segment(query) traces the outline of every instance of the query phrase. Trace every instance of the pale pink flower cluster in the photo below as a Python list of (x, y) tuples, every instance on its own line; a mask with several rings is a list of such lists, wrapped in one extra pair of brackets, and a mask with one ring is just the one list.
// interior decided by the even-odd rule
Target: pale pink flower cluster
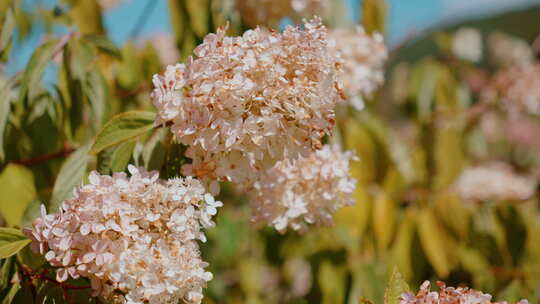
[(367, 34), (363, 28), (359, 26), (354, 29), (348, 29), (344, 28), (331, 31), (330, 36), (335, 42), (334, 52), (341, 60), (343, 67), (340, 77), (345, 92), (348, 98), (348, 102), (357, 109), (360, 110), (364, 108), (364, 98), (370, 98), (374, 92), (384, 81), (384, 66), (388, 58), (388, 51), (384, 43), (384, 39), (382, 35), (378, 33), (371, 35)]
[[(448, 287), (442, 282), (438, 282), (439, 292), (434, 291), (430, 291), (431, 285), (429, 281), (425, 281), (421, 286), (416, 296), (410, 292), (404, 293), (401, 295), (400, 304), (509, 304), (505, 301), (501, 302), (491, 302), (492, 296), (466, 287), (460, 287), (456, 288), (452, 287)], [(515, 304), (528, 304), (528, 300), (521, 300)]]
[(254, 222), (266, 222), (282, 233), (289, 227), (297, 231), (305, 232), (310, 224), (321, 225), (328, 225), (332, 223), (332, 213), (340, 207), (355, 204), (352, 195), (355, 188), (356, 182), (350, 175), (349, 168), (349, 161), (355, 157), (351, 151), (341, 152), (339, 147), (325, 145), (322, 149), (293, 161), (287, 160), (281, 161), (262, 175), (259, 181), (255, 183), (252, 192), (251, 202)]
[(261, 28), (246, 31), (241, 37), (226, 37), (224, 28), (206, 36), (203, 43), (195, 49), (196, 58), (190, 58), (187, 63), (167, 67), (163, 76), (155, 75), (153, 80), (155, 88), (152, 95), (154, 104), (157, 109), (157, 124), (169, 124), (177, 141), (187, 146), (186, 156), (193, 161), (182, 168), (183, 174), (197, 176), (207, 180), (232, 181), (241, 185), (255, 182), (258, 174), (283, 159), (294, 159), (321, 147), (323, 135), (330, 133), (335, 123), (334, 108), (342, 96), (338, 83), (338, 64), (329, 51), (326, 28), (322, 24), (319, 17), (304, 24), (304, 29), (289, 26), (281, 33)]
[(315, 15), (319, 15), (326, 7), (329, 1), (327, 0), (236, 0), (236, 6), (242, 18), (242, 21), (249, 26), (254, 27), (261, 25), (270, 26), (277, 25), (282, 18), (289, 17), (297, 20)]
[(540, 115), (540, 63), (516, 66), (502, 70), (495, 75), (491, 83), (483, 93), (483, 98), (488, 101), (499, 100), (504, 110), (508, 112), (511, 117), (517, 118), (522, 114)]
[(197, 240), (206, 241), (202, 228), (214, 226), (212, 216), (216, 214), (216, 208), (223, 205), (206, 192), (199, 181), (190, 177), (173, 179), (166, 181), (160, 180), (157, 172), (149, 172), (129, 165), (130, 178), (123, 172), (108, 176), (92, 172), (89, 176), (89, 183), (74, 189), (74, 198), (64, 201), (58, 213), (47, 214), (43, 206), (41, 217), (36, 220), (32, 229), (24, 230), (32, 240), (31, 246), (34, 251), (44, 255), (49, 264), (57, 268), (57, 281), (62, 282), (71, 278), (85, 277), (90, 279), (94, 295), (112, 298), (121, 303), (177, 303), (182, 300), (187, 303), (201, 303), (202, 289), (213, 275), (203, 269), (208, 265), (201, 259)]
[(536, 183), (534, 179), (519, 175), (513, 172), (512, 168), (503, 163), (495, 162), (497, 163), (489, 163), (482, 166), (473, 167), (465, 169), (458, 178), (454, 186), (458, 195), (464, 199), (469, 200), (524, 200), (529, 198), (534, 194), (536, 187)]

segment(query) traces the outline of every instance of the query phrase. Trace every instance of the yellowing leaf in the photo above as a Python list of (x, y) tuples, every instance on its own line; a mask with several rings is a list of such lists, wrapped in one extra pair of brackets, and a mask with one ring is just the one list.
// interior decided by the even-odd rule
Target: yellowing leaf
[(462, 145), (462, 130), (457, 126), (449, 126), (447, 127), (439, 127), (436, 132), (435, 137), (434, 157), (435, 159), (436, 174), (434, 178), (434, 189), (439, 190), (451, 185), (459, 175), (465, 165), (465, 157)]
[(209, 0), (185, 0), (186, 9), (189, 14), (189, 18), (191, 23), (192, 28), (196, 35), (200, 38), (204, 37), (209, 31), (208, 25), (209, 23), (209, 15), (210, 11), (209, 4)]
[[(444, 222), (448, 226), (454, 230), (462, 239), (466, 239), (468, 235), (470, 219), (470, 215), (468, 209), (464, 206), (464, 202), (460, 200), (458, 196), (452, 193), (446, 191), (444, 192), (439, 192), (434, 199), (435, 201), (435, 210), (437, 214)], [(447, 211), (451, 210), (451, 212)]]
[(380, 192), (377, 196), (373, 208), (373, 226), (377, 247), (380, 252), (383, 252), (388, 246), (394, 235), (394, 229), (396, 222), (396, 218), (397, 212), (396, 208), (395, 203), (385, 192)]
[(321, 290), (323, 297), (322, 304), (343, 303), (345, 295), (344, 280), (344, 273), (343, 269), (336, 265), (334, 265), (328, 261), (323, 261), (320, 266), (318, 276), (318, 280)]
[(346, 149), (355, 151), (360, 160), (351, 163), (351, 173), (353, 177), (363, 184), (367, 184), (375, 179), (377, 160), (377, 154), (376, 147), (368, 131), (361, 124), (361, 123), (353, 119), (349, 119), (343, 124), (344, 128), (344, 141)]
[(354, 206), (348, 206), (337, 210), (334, 216), (336, 224), (341, 224), (345, 226), (350, 234), (357, 239), (363, 234), (367, 226), (373, 203), (371, 198), (367, 192), (365, 187), (358, 184), (353, 194), (353, 196), (356, 202)]
[(377, 32), (384, 33), (386, 22), (386, 15), (387, 5), (385, 0), (363, 0), (362, 12), (363, 24), (368, 33)]
[(412, 249), (416, 228), (416, 222), (414, 210), (410, 209), (409, 208), (400, 224), (392, 250), (393, 256), (393, 261), (403, 275), (406, 279), (410, 279), (414, 276), (413, 262)]
[(26, 167), (14, 164), (9, 164), (0, 175), (0, 211), (9, 226), (15, 226), (20, 224), (23, 214), (27, 207), (36, 197), (36, 191), (34, 183), (34, 178), (32, 172), (28, 169)]
[(458, 249), (455, 243), (439, 223), (430, 207), (421, 211), (418, 220), (418, 229), (422, 247), (430, 263), (436, 271), (437, 275), (443, 278), (447, 277), (452, 269), (453, 265), (452, 257), (458, 255), (454, 252)]

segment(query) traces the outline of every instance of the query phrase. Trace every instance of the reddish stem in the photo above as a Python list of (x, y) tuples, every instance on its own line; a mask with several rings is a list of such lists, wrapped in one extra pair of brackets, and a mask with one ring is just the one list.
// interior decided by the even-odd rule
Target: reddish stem
[(66, 144), (61, 150), (51, 153), (27, 159), (24, 159), (12, 161), (13, 163), (28, 166), (33, 166), (52, 159), (60, 158), (65, 157), (71, 154), (71, 153), (76, 150), (72, 147)]

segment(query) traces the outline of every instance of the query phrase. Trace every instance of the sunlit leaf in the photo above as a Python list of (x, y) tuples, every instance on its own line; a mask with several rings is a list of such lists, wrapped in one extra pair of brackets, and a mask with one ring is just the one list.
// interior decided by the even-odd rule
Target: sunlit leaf
[(92, 0), (78, 0), (73, 2), (73, 6), (70, 11), (74, 21), (77, 25), (80, 32), (85, 34), (89, 33), (102, 34), (104, 33), (104, 29), (102, 20), (100, 7), (98, 1)]
[(208, 27), (210, 15), (209, 16), (210, 10), (210, 0), (186, 0), (185, 3), (187, 12), (188, 12), (191, 25), (193, 30), (199, 38), (203, 37), (208, 33), (210, 29)]
[(413, 259), (418, 258), (412, 254), (413, 244), (416, 231), (416, 219), (414, 210), (409, 209), (401, 221), (398, 230), (392, 250), (394, 263), (398, 268), (400, 272), (406, 279), (410, 279), (413, 277), (415, 269), (413, 269)]
[(387, 193), (381, 191), (377, 196), (373, 205), (373, 228), (377, 246), (380, 252), (384, 252), (390, 243), (394, 235), (394, 230), (396, 222), (396, 218), (397, 212), (395, 202), (389, 197)]
[(385, 292), (384, 300), (384, 304), (400, 304), (400, 298), (402, 294), (409, 291), (409, 286), (403, 278), (398, 270), (394, 269)]
[(4, 259), (9, 257), (15, 254), (31, 242), (31, 240), (25, 237), (20, 230), (11, 228), (0, 228), (0, 259)]
[(88, 34), (84, 36), (84, 39), (89, 42), (97, 48), (107, 54), (117, 58), (121, 58), (122, 57), (120, 49), (111, 41), (104, 36), (100, 35), (92, 34)]
[(13, 32), (16, 24), (15, 19), (13, 12), (11, 8), (7, 8), (3, 21), (2, 27), (0, 30), (0, 58), (4, 56), (4, 52), (7, 50), (13, 36)]
[(61, 168), (56, 179), (53, 190), (50, 202), (49, 201), (48, 209), (52, 212), (56, 212), (60, 206), (62, 201), (71, 197), (73, 192), (73, 188), (79, 184), (80, 184), (86, 172), (87, 163), (90, 158), (88, 152), (90, 148), (90, 144), (81, 147), (66, 159)]
[(418, 219), (418, 229), (422, 247), (428, 259), (438, 275), (443, 278), (447, 277), (453, 267), (453, 258), (457, 256), (455, 243), (439, 223), (433, 212), (430, 208), (425, 208), (420, 213)]
[(331, 264), (329, 261), (323, 261), (320, 266), (318, 276), (318, 281), (321, 288), (322, 294), (322, 304), (343, 303), (345, 295), (343, 286), (344, 284), (344, 278), (343, 269), (342, 269), (336, 265)]
[(135, 147), (136, 141), (126, 141), (118, 146), (115, 150), (112, 156), (111, 167), (111, 172), (121, 172), (125, 170), (132, 156), (134, 147)]
[(14, 77), (9, 80), (4, 81), (0, 78), (0, 96), (2, 96), (2, 100), (0, 102), (0, 161), (3, 161), (5, 157), (4, 144), (4, 134), (10, 112), (12, 100), (16, 97), (13, 91), (12, 93), (14, 83), (18, 81), (18, 77)]
[(36, 97), (41, 87), (39, 83), (41, 80), (46, 67), (52, 59), (57, 45), (57, 39), (53, 39), (48, 41), (36, 49), (33, 54), (24, 71), (21, 81), (21, 85), (19, 91), (19, 102), (23, 104), (27, 100), (31, 100)]
[(155, 113), (139, 111), (132, 111), (119, 114), (113, 117), (102, 129), (98, 134), (92, 147), (90, 153), (96, 154), (107, 148), (139, 136), (145, 133), (153, 128)]
[(368, 33), (376, 32), (385, 33), (387, 4), (385, 0), (362, 0), (362, 22), (364, 26)]
[(24, 212), (29, 204), (36, 198), (36, 191), (34, 183), (34, 176), (30, 170), (23, 166), (12, 164), (8, 164), (1, 173), (0, 178), (0, 200), (0, 211), (9, 226), (15, 226), (20, 224)]

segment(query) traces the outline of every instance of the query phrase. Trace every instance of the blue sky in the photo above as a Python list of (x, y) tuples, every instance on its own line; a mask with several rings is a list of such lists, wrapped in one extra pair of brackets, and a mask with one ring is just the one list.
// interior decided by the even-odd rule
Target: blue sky
[[(540, 4), (540, 0), (388, 0), (390, 5), (387, 37), (390, 44), (394, 44), (411, 34), (417, 33), (433, 25), (443, 22), (450, 22), (457, 19), (480, 15), (490, 14), (500, 11), (533, 4)], [(148, 1), (156, 1), (156, 6), (142, 30), (140, 35), (150, 35), (157, 32), (170, 32), (170, 24), (166, 0), (125, 0), (122, 4), (107, 12), (103, 19), (111, 39), (119, 45), (123, 44), (128, 38), (137, 21), (138, 16), (142, 13)], [(17, 47), (17, 57), (13, 56), (7, 67), (8, 75), (23, 69), (33, 50), (40, 43), (43, 32), (37, 29), (31, 36), (25, 44)], [(27, 6), (32, 8), (37, 2), (52, 7), (58, 0), (24, 0)], [(361, 0), (347, 0), (352, 12), (358, 12)]]

